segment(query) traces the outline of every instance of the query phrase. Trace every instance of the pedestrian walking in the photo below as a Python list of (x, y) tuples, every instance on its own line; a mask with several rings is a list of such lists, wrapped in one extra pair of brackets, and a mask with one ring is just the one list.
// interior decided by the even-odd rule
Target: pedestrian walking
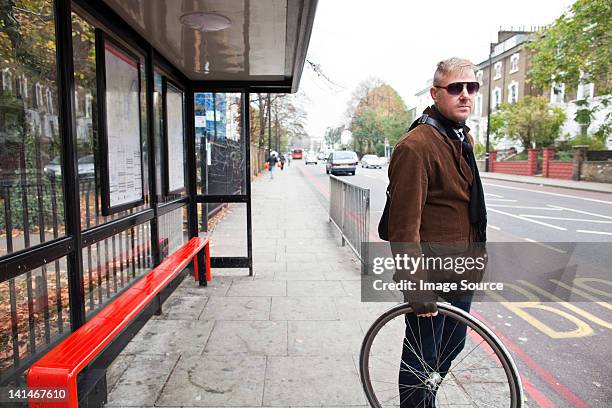
[(280, 168), (282, 172), (284, 169), (284, 165), (286, 160), (284, 155), (282, 153), (280, 156)]
[[(474, 100), (479, 87), (475, 74), (475, 66), (467, 59), (451, 58), (438, 63), (430, 93), (434, 102), (412, 126), (410, 130), (395, 146), (389, 166), (388, 221), (385, 225), (381, 224), (379, 231), (387, 229), (393, 253), (401, 252), (403, 247), (414, 256), (420, 256), (436, 243), (458, 243), (467, 247), (485, 242), (487, 218), (483, 191), (473, 152), (473, 140), (465, 123), (473, 108)], [(432, 391), (419, 386), (423, 381), (417, 374), (429, 371), (427, 365), (433, 367), (436, 361), (442, 363), (436, 369), (443, 379), (455, 358), (465, 346), (466, 326), (461, 324), (454, 328), (444, 327), (445, 317), (437, 313), (436, 302), (439, 296), (434, 292), (407, 292), (403, 294), (415, 313), (406, 315), (406, 327), (398, 382), (402, 408), (415, 407), (434, 408), (438, 383)], [(471, 304), (471, 293), (460, 298), (449, 300), (451, 304), (469, 312)], [(395, 280), (406, 279), (397, 270)], [(420, 350), (419, 357), (413, 350)], [(424, 273), (436, 273), (430, 270)]]
[(277, 161), (278, 161), (277, 157), (275, 153), (271, 153), (268, 159), (269, 171), (270, 176), (269, 179), (272, 180), (274, 175), (274, 171), (276, 166)]

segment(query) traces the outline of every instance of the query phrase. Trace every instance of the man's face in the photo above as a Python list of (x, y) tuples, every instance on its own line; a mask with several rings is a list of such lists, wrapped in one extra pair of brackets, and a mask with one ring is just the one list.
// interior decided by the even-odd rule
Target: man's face
[[(432, 87), (430, 93), (438, 110), (448, 119), (458, 122), (462, 122), (466, 121), (472, 111), (475, 94), (470, 95), (467, 91), (467, 88), (465, 87), (459, 95), (450, 95), (446, 89)], [(443, 77), (438, 85), (445, 87), (454, 82), (475, 82), (476, 78), (474, 72), (470, 69), (453, 72)]]

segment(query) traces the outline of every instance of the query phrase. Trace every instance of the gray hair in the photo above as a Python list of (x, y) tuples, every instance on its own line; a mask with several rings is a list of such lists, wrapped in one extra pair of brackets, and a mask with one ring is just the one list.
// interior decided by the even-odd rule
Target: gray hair
[(469, 60), (460, 58), (453, 57), (448, 59), (441, 61), (437, 64), (436, 70), (434, 74), (433, 83), (435, 85), (440, 85), (443, 77), (451, 73), (459, 71), (459, 72), (471, 70), (475, 73), (476, 69), (475, 65)]

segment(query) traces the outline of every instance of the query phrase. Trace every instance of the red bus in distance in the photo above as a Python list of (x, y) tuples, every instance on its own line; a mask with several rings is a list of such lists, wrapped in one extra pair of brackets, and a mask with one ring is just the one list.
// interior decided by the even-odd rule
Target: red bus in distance
[(302, 149), (298, 148), (294, 148), (293, 150), (292, 148), (292, 159), (302, 159), (303, 153)]

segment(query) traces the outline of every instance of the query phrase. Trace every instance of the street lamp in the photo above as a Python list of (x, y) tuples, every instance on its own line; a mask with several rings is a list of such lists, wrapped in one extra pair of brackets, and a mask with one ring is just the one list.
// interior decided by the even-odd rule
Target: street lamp
[(272, 143), (271, 122), (271, 100), (270, 93), (268, 93), (267, 96), (267, 106), (268, 126), (268, 154), (270, 155), (272, 151)]

